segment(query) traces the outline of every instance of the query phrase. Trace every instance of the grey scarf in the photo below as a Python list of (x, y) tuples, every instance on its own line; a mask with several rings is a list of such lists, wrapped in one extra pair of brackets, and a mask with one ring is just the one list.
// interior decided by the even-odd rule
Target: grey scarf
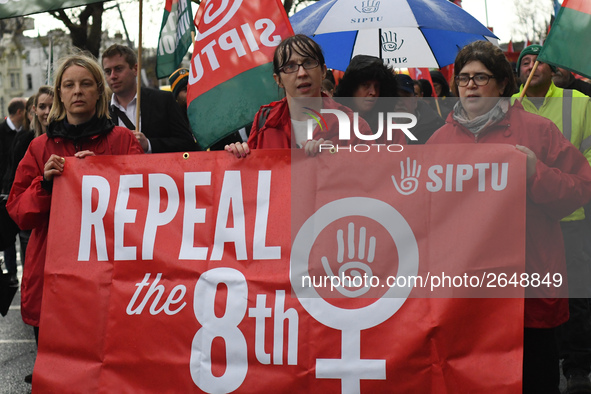
[(465, 127), (474, 134), (477, 134), (485, 128), (495, 124), (503, 119), (509, 108), (510, 104), (509, 98), (501, 98), (492, 109), (488, 112), (473, 119), (468, 119), (466, 112), (459, 100), (454, 107), (453, 114), (453, 119)]

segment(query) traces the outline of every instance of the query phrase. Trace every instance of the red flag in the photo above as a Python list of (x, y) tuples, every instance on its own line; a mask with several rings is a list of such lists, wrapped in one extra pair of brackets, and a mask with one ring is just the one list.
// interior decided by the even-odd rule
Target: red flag
[(410, 68), (408, 69), (410, 77), (415, 80), (424, 79), (428, 80), (431, 86), (432, 92), (432, 96), (430, 97), (436, 97), (435, 91), (430, 73), (428, 68)]
[(199, 32), (195, 41), (190, 70), (187, 97), (189, 119), (197, 139), (202, 147), (207, 148), (243, 126), (251, 124), (255, 114), (259, 107), (279, 98), (279, 92), (273, 79), (272, 58), (275, 49), (283, 39), (294, 34), (282, 4), (279, 0), (247, 1), (236, 0), (220, 2), (215, 0), (208, 0), (201, 3), (195, 18), (195, 23)]
[(507, 48), (507, 52), (512, 53), (514, 52), (514, 49), (512, 39), (511, 39), (508, 44)]

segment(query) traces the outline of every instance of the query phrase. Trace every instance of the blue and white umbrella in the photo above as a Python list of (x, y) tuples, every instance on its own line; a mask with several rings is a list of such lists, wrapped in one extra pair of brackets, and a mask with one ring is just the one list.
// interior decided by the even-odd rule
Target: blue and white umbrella
[(339, 70), (345, 70), (353, 56), (360, 54), (378, 56), (395, 68), (432, 67), (439, 68), (453, 63), (458, 51), (468, 43), (479, 40), (489, 40), (498, 45), (497, 37), (488, 29), (466, 11), (447, 0), (321, 0), (294, 14), (290, 19), (294, 32), (304, 34), (314, 39), (323, 49), (328, 67)]

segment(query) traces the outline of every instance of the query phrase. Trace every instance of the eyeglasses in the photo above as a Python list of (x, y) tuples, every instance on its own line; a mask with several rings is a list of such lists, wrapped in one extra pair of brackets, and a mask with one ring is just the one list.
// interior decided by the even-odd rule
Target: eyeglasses
[(287, 74), (294, 73), (298, 71), (300, 66), (302, 66), (305, 70), (309, 70), (315, 68), (319, 66), (319, 61), (315, 59), (311, 58), (310, 59), (306, 59), (303, 63), (298, 63), (294, 62), (288, 63), (279, 69), (281, 71)]
[(455, 80), (456, 84), (460, 87), (466, 87), (469, 83), (471, 79), (476, 86), (484, 86), (488, 84), (489, 80), (496, 78), (492, 75), (490, 75), (483, 73), (477, 73), (471, 77), (467, 74), (460, 74), (456, 76)]

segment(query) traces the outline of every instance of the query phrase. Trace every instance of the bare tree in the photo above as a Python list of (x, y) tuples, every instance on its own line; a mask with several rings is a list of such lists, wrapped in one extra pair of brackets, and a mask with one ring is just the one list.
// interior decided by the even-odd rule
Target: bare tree
[[(69, 31), (72, 41), (72, 45), (83, 50), (87, 50), (97, 58), (99, 55), (101, 43), (102, 21), (103, 14), (105, 10), (103, 2), (98, 2), (81, 7), (65, 10), (60, 10), (49, 12), (53, 17), (61, 21)], [(299, 6), (316, 0), (283, 0), (284, 8), (288, 14)], [(126, 4), (137, 4), (137, 0), (122, 0), (121, 3)], [(191, 0), (195, 4), (199, 6), (202, 0)], [(150, 6), (154, 6), (163, 7), (160, 3), (156, 5), (151, 3)], [(156, 20), (151, 22), (157, 24)], [(247, 0), (250, 1), (259, 1), (257, 0)]]
[(98, 58), (100, 50), (102, 26), (102, 17), (104, 10), (103, 2), (89, 4), (84, 7), (68, 10), (60, 10), (48, 12), (54, 17), (64, 23), (70, 34), (73, 46), (77, 47), (83, 50), (87, 50), (93, 55)]
[(516, 23), (513, 32), (518, 38), (528, 39), (535, 43), (545, 40), (552, 12), (552, 0), (521, 0), (515, 3), (515, 9)]

